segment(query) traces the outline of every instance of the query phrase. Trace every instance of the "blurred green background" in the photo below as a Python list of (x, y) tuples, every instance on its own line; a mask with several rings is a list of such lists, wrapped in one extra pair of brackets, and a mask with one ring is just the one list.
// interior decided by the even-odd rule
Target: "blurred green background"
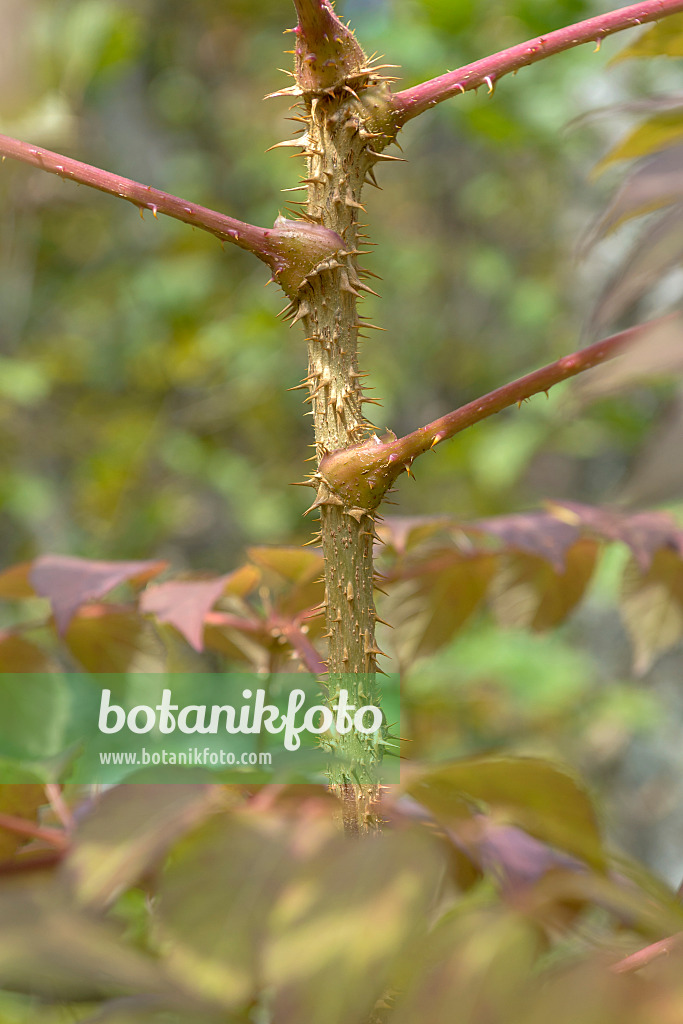
[[(175, 568), (228, 572), (249, 543), (305, 542), (311, 526), (300, 517), (309, 495), (288, 485), (300, 478), (311, 439), (298, 392), (287, 392), (306, 372), (303, 334), (275, 320), (283, 301), (256, 260), (182, 224), (138, 215), (130, 205), (6, 160), (0, 176), (0, 565), (52, 551), (100, 559), (166, 557)], [(382, 301), (368, 298), (363, 311), (387, 331), (365, 341), (361, 359), (383, 404), (374, 421), (402, 433), (584, 343), (591, 302), (628, 241), (620, 237), (583, 262), (574, 254), (620, 178), (619, 167), (593, 182), (590, 168), (629, 125), (625, 114), (567, 124), (590, 110), (681, 85), (678, 62), (606, 65), (625, 43), (624, 36), (562, 55), (501, 82), (492, 98), (482, 90), (441, 106), (408, 126), (401, 140), (408, 163), (380, 168), (382, 191), (366, 190), (369, 230), (378, 247), (366, 264), (382, 277)], [(293, 14), (287, 0), (64, 0), (0, 0), (0, 130), (259, 224), (272, 224), (303, 166), (285, 151), (264, 151), (291, 133), (286, 101), (261, 98), (283, 85)], [(424, 757), (514, 746), (520, 752), (561, 753), (609, 793), (606, 813), (617, 840), (673, 878), (680, 871), (683, 825), (670, 817), (683, 795), (674, 758), (680, 732), (680, 656), (674, 652), (656, 665), (646, 686), (631, 679), (628, 641), (612, 607), (620, 552), (610, 553), (587, 606), (550, 638), (504, 633), (480, 621), (429, 665), (418, 665), (406, 683), (416, 751)], [(675, 392), (672, 382), (579, 408), (565, 388), (509, 411), (448, 443), (417, 466), (417, 483), (403, 478), (398, 495), (401, 514), (443, 514), (467, 518), (531, 508), (547, 496), (602, 504), (619, 497)], [(350, 0), (339, 4), (367, 51), (384, 53), (406, 85), (616, 5), (572, 0)], [(662, 485), (650, 497), (675, 502), (681, 494)]]

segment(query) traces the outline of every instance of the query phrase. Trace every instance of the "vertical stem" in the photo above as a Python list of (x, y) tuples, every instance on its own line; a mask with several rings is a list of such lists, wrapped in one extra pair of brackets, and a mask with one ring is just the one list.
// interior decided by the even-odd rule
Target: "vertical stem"
[[(359, 323), (357, 309), (358, 287), (362, 287), (356, 262), (357, 214), (368, 162), (355, 111), (347, 95), (336, 93), (307, 100), (308, 135), (307, 216), (342, 235), (348, 252), (340, 266), (316, 280), (307, 299), (310, 310), (304, 320), (308, 342), (308, 378), (318, 460), (330, 451), (343, 448), (366, 437), (369, 425), (362, 414), (363, 400), (357, 361)], [(325, 597), (329, 655), (328, 664), (330, 697), (335, 704), (341, 689), (347, 689), (350, 706), (379, 702), (376, 676), (375, 611), (373, 597), (373, 555), (374, 521), (371, 515), (349, 510), (333, 502), (320, 505), (321, 540), (325, 566)], [(369, 788), (373, 767), (381, 758), (375, 738), (351, 733), (337, 738), (336, 755), (355, 764), (352, 774), (341, 765), (331, 768), (331, 780), (343, 797), (345, 829), (353, 834), (368, 830), (368, 810), (374, 794)]]

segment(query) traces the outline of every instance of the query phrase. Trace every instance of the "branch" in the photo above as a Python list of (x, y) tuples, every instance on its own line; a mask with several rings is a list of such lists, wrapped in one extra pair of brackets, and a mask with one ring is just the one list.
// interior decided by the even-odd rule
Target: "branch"
[(390, 430), (383, 439), (374, 434), (368, 441), (329, 453), (321, 461), (311, 483), (319, 489), (313, 508), (325, 504), (342, 505), (353, 514), (362, 515), (375, 509), (400, 473), (409, 472), (415, 458), (470, 426), (516, 403), (520, 403), (536, 394), (547, 391), (556, 384), (616, 357), (626, 348), (650, 333), (653, 327), (675, 319), (676, 313), (629, 329), (593, 344), (499, 388), (398, 439)]
[(491, 93), (496, 82), (504, 75), (547, 58), (552, 55), (591, 41), (599, 46), (603, 38), (631, 27), (655, 21), (676, 13), (683, 12), (683, 0), (647, 0), (569, 26), (520, 44), (408, 89), (394, 94), (393, 99), (397, 128), (437, 104), (459, 93), (463, 93), (486, 84)]
[(661, 957), (669, 954), (673, 949), (679, 947), (683, 938), (683, 931), (647, 946), (611, 965), (610, 970), (615, 973), (625, 973), (641, 969)]
[(293, 0), (298, 16), (298, 26), (291, 31), (296, 35), (295, 58), (295, 77), (301, 93), (316, 94), (334, 90), (338, 86), (367, 77), (370, 70), (364, 53), (351, 30), (341, 22), (334, 12), (328, 0)]
[(0, 812), (0, 828), (28, 838), (39, 839), (58, 849), (64, 849), (68, 844), (68, 840), (64, 832), (58, 829), (42, 826), (32, 821)]
[(345, 254), (343, 240), (335, 232), (315, 224), (277, 218), (273, 228), (261, 228), (134, 181), (36, 146), (0, 134), (0, 155), (21, 161), (62, 177), (124, 199), (139, 208), (141, 216), (144, 210), (150, 210), (155, 217), (160, 213), (207, 231), (222, 240), (230, 242), (252, 253), (269, 266), (275, 280), (280, 284), (287, 295), (293, 298), (311, 276), (319, 272), (331, 258)]

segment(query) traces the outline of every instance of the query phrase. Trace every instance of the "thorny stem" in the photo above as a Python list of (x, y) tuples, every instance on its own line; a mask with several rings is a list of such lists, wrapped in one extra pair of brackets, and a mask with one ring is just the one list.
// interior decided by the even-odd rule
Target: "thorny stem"
[(439, 103), (455, 95), (487, 85), (491, 92), (496, 82), (505, 75), (581, 44), (592, 42), (599, 46), (603, 38), (626, 29), (658, 20), (683, 11), (683, 0), (646, 0), (646, 1), (603, 14), (532, 39), (395, 94), (393, 100), (397, 127)]
[(534, 371), (475, 400), (400, 438), (392, 434), (382, 439), (376, 435), (362, 444), (328, 454), (320, 463), (318, 477), (325, 492), (336, 494), (347, 505), (365, 509), (376, 508), (388, 489), (403, 471), (409, 472), (414, 459), (467, 428), (512, 405), (523, 401), (591, 368), (614, 358), (640, 339), (648, 337), (653, 328), (676, 321), (677, 313), (620, 332)]
[(318, 264), (334, 255), (343, 245), (341, 239), (317, 225), (304, 225), (279, 218), (273, 228), (264, 228), (244, 222), (124, 177), (4, 135), (0, 135), (0, 155), (11, 158), (128, 201), (137, 207), (142, 215), (144, 210), (150, 210), (155, 217), (161, 213), (211, 233), (223, 241), (227, 241), (251, 252), (268, 265), (287, 294), (295, 294), (306, 274), (314, 271)]

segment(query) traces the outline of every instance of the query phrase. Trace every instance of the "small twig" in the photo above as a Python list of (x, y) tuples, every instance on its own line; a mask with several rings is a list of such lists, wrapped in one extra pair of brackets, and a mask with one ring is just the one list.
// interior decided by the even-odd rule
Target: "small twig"
[(0, 134), (0, 155), (26, 163), (48, 172), (129, 201), (142, 212), (149, 209), (155, 217), (161, 213), (195, 227), (200, 228), (257, 256), (271, 269), (273, 277), (290, 297), (295, 294), (308, 273), (314, 271), (319, 264), (343, 249), (343, 241), (335, 232), (316, 224), (289, 221), (279, 217), (272, 228), (264, 228), (243, 222), (216, 211), (140, 183), (31, 144)]
[(329, 453), (320, 461), (319, 472), (325, 501), (325, 488), (333, 493), (334, 498), (365, 510), (371, 510), (377, 507), (390, 487), (402, 472), (409, 471), (415, 459), (465, 429), (514, 404), (518, 404), (541, 392), (546, 392), (554, 385), (614, 358), (643, 335), (647, 335), (653, 328), (676, 319), (679, 314), (672, 314), (613, 335), (528, 374), (477, 399), (400, 438), (390, 433), (383, 438), (375, 436), (357, 445)]
[(647, 0), (566, 27), (517, 45), (395, 94), (393, 98), (393, 105), (396, 112), (396, 122), (399, 127), (414, 117), (450, 97), (486, 85), (491, 93), (495, 84), (502, 76), (584, 43), (593, 42), (599, 46), (602, 39), (615, 33), (683, 11), (683, 0)]
[(45, 784), (45, 790), (48, 801), (52, 810), (67, 832), (73, 831), (75, 821), (71, 810), (64, 800), (61, 788), (58, 784), (52, 783)]
[(57, 849), (65, 849), (68, 844), (68, 838), (62, 830), (38, 825), (37, 823), (16, 816), (0, 813), (0, 828), (14, 833), (43, 841)]
[(610, 966), (610, 970), (615, 973), (625, 973), (638, 970), (650, 964), (661, 957), (669, 954), (672, 950), (680, 945), (683, 938), (683, 931), (656, 942), (620, 960)]

